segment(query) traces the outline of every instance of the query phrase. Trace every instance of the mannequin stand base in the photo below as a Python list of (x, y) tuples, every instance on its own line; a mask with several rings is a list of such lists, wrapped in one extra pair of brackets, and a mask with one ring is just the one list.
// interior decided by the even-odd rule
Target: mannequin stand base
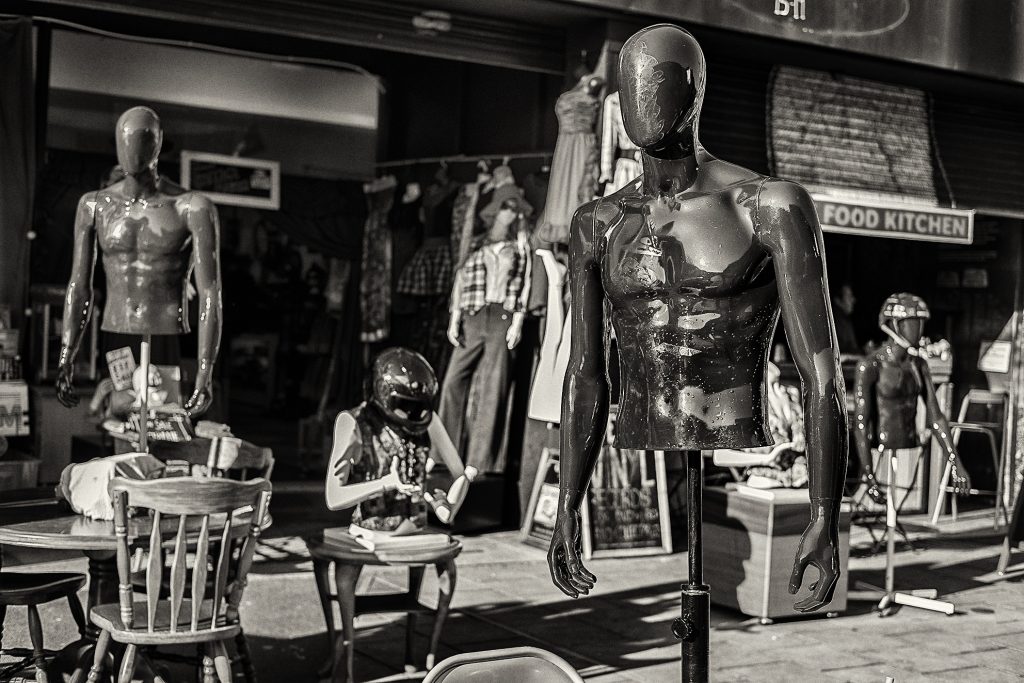
[(935, 589), (918, 589), (907, 591), (897, 591), (888, 593), (881, 589), (873, 587), (866, 591), (850, 591), (849, 599), (870, 600), (878, 599), (877, 609), (880, 617), (886, 617), (895, 613), (901, 605), (938, 612), (951, 616), (955, 613), (955, 607), (953, 603), (936, 599), (939, 592)]

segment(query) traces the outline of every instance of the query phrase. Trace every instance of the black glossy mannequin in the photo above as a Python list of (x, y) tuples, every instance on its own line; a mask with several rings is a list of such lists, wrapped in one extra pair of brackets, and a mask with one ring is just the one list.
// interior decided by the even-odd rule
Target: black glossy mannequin
[(626, 133), (642, 151), (643, 177), (612, 195), (581, 206), (571, 228), (572, 347), (562, 412), (559, 516), (548, 557), (554, 583), (570, 597), (588, 594), (596, 578), (580, 563), (579, 510), (602, 443), (609, 402), (603, 318), (606, 301), (618, 343), (621, 383), (616, 446), (624, 448), (676, 450), (688, 452), (690, 485), (690, 583), (683, 587), (684, 616), (673, 628), (683, 641), (684, 680), (707, 680), (707, 619), (709, 594), (700, 574), (700, 449), (753, 447), (767, 445), (764, 375), (771, 338), (781, 309), (790, 348), (802, 379), (813, 519), (802, 538), (791, 581), (791, 593), (800, 588), (805, 568), (814, 565), (820, 574), (809, 597), (795, 605), (801, 611), (816, 610), (830, 601), (838, 576), (838, 511), (845, 471), (846, 427), (843, 384), (830, 309), (821, 234), (812, 201), (800, 185), (763, 176), (712, 157), (698, 142), (698, 124), (705, 83), (704, 57), (694, 37), (677, 26), (657, 25), (638, 32), (626, 42), (620, 55), (620, 99)]

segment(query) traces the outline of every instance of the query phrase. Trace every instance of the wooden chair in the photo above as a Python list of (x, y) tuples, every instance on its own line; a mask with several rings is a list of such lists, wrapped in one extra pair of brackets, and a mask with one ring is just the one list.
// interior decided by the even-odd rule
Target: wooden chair
[[(203, 647), (202, 673), (204, 683), (231, 683), (231, 672), (225, 642), (241, 633), (238, 610), (260, 531), (269, 505), (271, 485), (261, 478), (242, 483), (223, 479), (196, 479), (179, 477), (145, 481), (114, 478), (108, 486), (114, 508), (120, 602), (94, 606), (89, 617), (102, 630), (87, 683), (98, 683), (111, 640), (127, 645), (118, 677), (119, 683), (131, 683), (138, 646), (198, 644)], [(135, 602), (131, 584), (130, 543), (127, 532), (129, 506), (136, 509), (136, 514), (153, 513), (144, 601)], [(233, 516), (248, 505), (253, 510), (246, 538), (236, 556), (232, 551), (231, 530)], [(161, 600), (160, 593), (165, 567), (160, 554), (166, 530), (173, 528), (173, 554), (169, 569), (170, 598)], [(186, 581), (189, 535), (199, 522), (195, 559), (190, 583)], [(207, 579), (211, 540), (219, 541), (219, 553), (213, 563), (213, 596), (208, 597)], [(178, 516), (177, 527), (169, 527), (164, 516)]]

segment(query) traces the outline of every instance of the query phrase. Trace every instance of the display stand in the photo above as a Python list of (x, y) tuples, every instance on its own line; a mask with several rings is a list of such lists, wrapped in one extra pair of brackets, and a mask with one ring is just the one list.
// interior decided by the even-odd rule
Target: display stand
[(904, 605), (943, 613), (947, 615), (953, 615), (956, 607), (950, 602), (936, 599), (938, 594), (937, 589), (919, 589), (906, 592), (897, 592), (894, 587), (895, 542), (898, 531), (898, 508), (895, 500), (897, 489), (894, 484), (897, 466), (896, 451), (886, 450), (883, 454), (888, 463), (888, 476), (886, 484), (887, 509), (886, 520), (886, 566), (884, 590), (871, 586), (869, 591), (859, 591), (849, 596), (866, 599), (879, 599), (878, 605), (879, 615), (885, 617), (895, 613), (900, 605)]
[(147, 436), (148, 418), (149, 375), (151, 352), (151, 334), (144, 334), (142, 340), (140, 348), (140, 366), (142, 378), (142, 386), (140, 398), (139, 441), (138, 448), (139, 452), (148, 452), (148, 441)]
[(701, 451), (682, 451), (687, 464), (687, 508), (688, 582), (681, 588), (681, 616), (673, 621), (672, 627), (673, 635), (681, 641), (681, 680), (685, 683), (706, 683), (709, 679), (710, 587), (703, 580), (702, 519), (703, 461)]

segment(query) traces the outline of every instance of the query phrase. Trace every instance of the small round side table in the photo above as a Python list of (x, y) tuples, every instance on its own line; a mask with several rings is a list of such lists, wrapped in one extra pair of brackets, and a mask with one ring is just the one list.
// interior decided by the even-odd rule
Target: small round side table
[[(354, 681), (353, 670), (355, 631), (354, 622), (355, 615), (377, 612), (406, 612), (406, 644), (405, 665), (407, 671), (415, 671), (413, 660), (413, 645), (416, 614), (434, 612), (434, 623), (426, 663), (427, 671), (433, 667), (441, 632), (450, 607), (456, 583), (455, 559), (463, 549), (461, 543), (453, 538), (446, 547), (427, 550), (397, 551), (370, 551), (353, 540), (326, 538), (320, 532), (303, 538), (312, 558), (319, 597), (324, 613), (332, 655), (319, 674), (330, 675), (335, 683)], [(399, 566), (408, 568), (408, 589), (406, 593), (360, 596), (355, 595), (357, 580), (364, 566)], [(420, 604), (418, 597), (426, 566), (434, 565), (439, 581), (438, 607), (435, 611)], [(331, 602), (338, 602), (341, 619), (341, 634), (337, 633)], [(331, 590), (329, 575), (332, 562), (334, 566), (335, 590)]]

